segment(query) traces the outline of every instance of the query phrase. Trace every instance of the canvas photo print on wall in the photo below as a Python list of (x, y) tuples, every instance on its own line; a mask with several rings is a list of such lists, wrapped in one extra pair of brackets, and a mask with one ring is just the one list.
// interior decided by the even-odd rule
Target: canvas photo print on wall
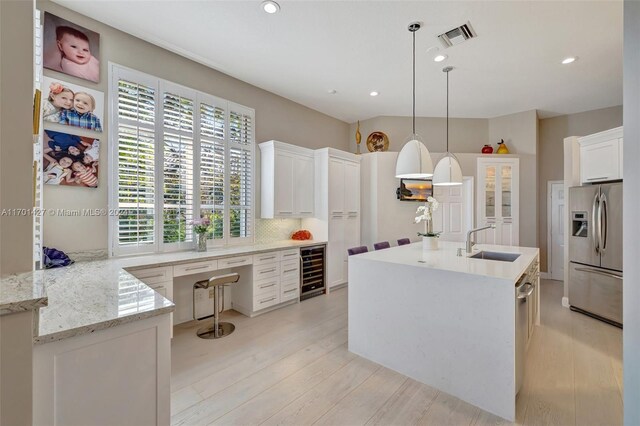
[(61, 72), (80, 78), (99, 83), (100, 75), (99, 50), (99, 34), (49, 13), (45, 12), (43, 40), (43, 67)]
[(102, 132), (102, 126), (104, 106), (104, 97), (102, 92), (101, 92), (48, 77), (44, 77), (43, 82), (43, 89), (44, 99), (42, 103), (43, 107), (42, 113), (44, 122), (49, 122), (78, 127), (99, 132)]
[(45, 184), (54, 185), (62, 185), (97, 188), (98, 184), (98, 169), (100, 141), (97, 139), (49, 130), (44, 130), (43, 160), (43, 179)]

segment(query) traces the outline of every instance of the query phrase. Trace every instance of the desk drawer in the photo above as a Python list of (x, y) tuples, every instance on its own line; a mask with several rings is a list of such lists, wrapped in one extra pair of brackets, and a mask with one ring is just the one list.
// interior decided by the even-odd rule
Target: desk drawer
[(173, 268), (173, 276), (175, 277), (189, 275), (204, 272), (214, 271), (218, 269), (218, 260), (207, 260), (209, 261), (194, 262), (176, 265)]
[(280, 277), (280, 263), (270, 263), (272, 264), (256, 265), (253, 266), (253, 276), (254, 280), (260, 280), (268, 278), (276, 277)]
[(299, 256), (300, 256), (298, 247), (297, 249), (290, 249), (281, 251), (281, 261), (285, 262), (286, 261), (294, 260), (299, 261)]
[(281, 282), (281, 303), (289, 300), (297, 299), (299, 296), (299, 284), (298, 280), (294, 280), (296, 281)]
[(266, 294), (270, 294), (274, 292), (277, 293), (279, 286), (280, 281), (279, 277), (274, 277), (272, 278), (264, 279), (262, 280), (254, 281), (254, 297), (259, 296)]
[(239, 256), (228, 258), (218, 259), (218, 269), (230, 268), (239, 266), (248, 265), (252, 263), (252, 256)]
[(281, 277), (283, 281), (288, 281), (295, 280), (297, 283), (299, 280), (300, 268), (300, 264), (298, 260), (292, 260), (294, 261), (281, 262)]
[(253, 255), (253, 265), (260, 265), (274, 263), (280, 261), (280, 252), (275, 251), (271, 252), (267, 252), (259, 254)]
[(254, 297), (253, 306), (253, 311), (258, 311), (269, 307), (275, 305), (279, 303), (279, 298), (278, 289), (274, 287), (272, 291)]
[(141, 281), (148, 285), (172, 280), (173, 275), (171, 265), (166, 267), (158, 267), (142, 269), (128, 271), (130, 273)]

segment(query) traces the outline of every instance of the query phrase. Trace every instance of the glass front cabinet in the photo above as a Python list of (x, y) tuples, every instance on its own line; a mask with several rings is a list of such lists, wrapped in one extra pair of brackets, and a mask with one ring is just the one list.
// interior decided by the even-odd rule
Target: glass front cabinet
[(477, 192), (477, 226), (480, 227), (486, 224), (495, 224), (495, 229), (489, 229), (477, 233), (477, 243), (505, 245), (510, 246), (519, 244), (519, 159), (511, 157), (505, 158), (490, 157), (477, 159), (477, 173), (478, 177)]

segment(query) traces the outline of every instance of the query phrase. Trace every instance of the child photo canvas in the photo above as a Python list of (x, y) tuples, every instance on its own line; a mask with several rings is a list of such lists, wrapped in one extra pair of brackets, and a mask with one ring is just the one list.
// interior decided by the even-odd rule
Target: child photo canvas
[(49, 122), (72, 126), (95, 131), (102, 132), (102, 127), (104, 108), (104, 97), (102, 92), (90, 89), (48, 77), (43, 77), (43, 86), (42, 115), (45, 123)]
[(52, 185), (61, 185), (97, 188), (98, 184), (98, 170), (100, 143), (98, 139), (49, 130), (44, 130), (43, 160), (43, 179), (45, 184)]
[(100, 75), (99, 50), (99, 34), (52, 14), (45, 12), (43, 40), (43, 67), (61, 72), (80, 78), (99, 83)]

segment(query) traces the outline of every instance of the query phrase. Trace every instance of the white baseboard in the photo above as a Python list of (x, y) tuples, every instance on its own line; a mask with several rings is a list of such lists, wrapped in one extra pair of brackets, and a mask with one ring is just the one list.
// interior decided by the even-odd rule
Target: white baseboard
[(570, 307), (568, 297), (562, 297), (562, 306), (566, 308), (568, 308)]
[(547, 272), (540, 272), (540, 278), (543, 279), (551, 279), (551, 275)]

